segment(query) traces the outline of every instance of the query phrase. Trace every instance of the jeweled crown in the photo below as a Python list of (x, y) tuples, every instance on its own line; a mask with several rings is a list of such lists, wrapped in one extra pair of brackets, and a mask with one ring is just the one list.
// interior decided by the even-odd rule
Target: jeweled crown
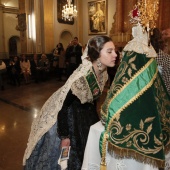
[(130, 20), (131, 23), (134, 24), (139, 23), (141, 24), (143, 28), (147, 28), (147, 31), (151, 30), (156, 27), (156, 21), (158, 17), (159, 1), (160, 0), (138, 0), (137, 4), (134, 7), (132, 11), (130, 11), (129, 15), (131, 19)]

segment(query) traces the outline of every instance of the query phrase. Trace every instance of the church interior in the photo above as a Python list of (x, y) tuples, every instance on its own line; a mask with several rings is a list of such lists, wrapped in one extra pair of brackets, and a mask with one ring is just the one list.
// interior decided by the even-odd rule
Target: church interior
[[(50, 61), (53, 56), (53, 50), (58, 43), (62, 43), (65, 50), (74, 37), (78, 37), (78, 41), (82, 46), (84, 48), (88, 41), (88, 39), (96, 35), (106, 35), (111, 37), (116, 47), (122, 49), (132, 37), (132, 26), (129, 20), (129, 13), (138, 0), (72, 0), (72, 4), (76, 5), (77, 14), (78, 15), (69, 20), (63, 18), (62, 13), (63, 6), (67, 4), (67, 0), (15, 0), (0, 0), (0, 59), (8, 65), (11, 58), (23, 54), (27, 55), (29, 59), (33, 58), (34, 54), (40, 55), (45, 53)], [(34, 83), (32, 79), (30, 84), (25, 84), (22, 76), (21, 85), (19, 86), (12, 86), (9, 82), (8, 74), (4, 76), (4, 89), (0, 91), (0, 170), (21, 170), (24, 151), (26, 147), (29, 134), (32, 122), (36, 117), (44, 102), (59, 88), (63, 85), (66, 79), (65, 75), (63, 75), (63, 81), (57, 81), (57, 74), (52, 70), (46, 81), (39, 83)], [(159, 7), (156, 27), (160, 29), (161, 31), (170, 28), (170, 0), (158, 0), (159, 4)], [(93, 11), (93, 7), (97, 7), (98, 1), (102, 4), (101, 8), (102, 8), (104, 15), (102, 28), (95, 29), (91, 24), (91, 20)], [(98, 102), (98, 110), (109, 88), (109, 83), (107, 83), (102, 97)]]

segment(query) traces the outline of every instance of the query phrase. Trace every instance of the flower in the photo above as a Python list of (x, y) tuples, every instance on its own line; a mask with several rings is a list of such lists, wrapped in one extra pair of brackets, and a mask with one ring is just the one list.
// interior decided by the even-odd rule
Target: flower
[(95, 96), (98, 95), (99, 91), (99, 89), (95, 88), (93, 91), (93, 95)]
[(127, 147), (131, 147), (132, 143), (132, 141), (128, 141), (126, 144)]
[(140, 16), (138, 14), (138, 8), (136, 6), (133, 11), (132, 9), (132, 14), (133, 18)]
[(126, 127), (127, 132), (128, 131), (131, 130), (131, 124), (127, 124)]
[(131, 17), (130, 22), (133, 23), (138, 23), (140, 20), (140, 13), (137, 5), (135, 5), (133, 9), (133, 11), (132, 9), (129, 13), (130, 19)]

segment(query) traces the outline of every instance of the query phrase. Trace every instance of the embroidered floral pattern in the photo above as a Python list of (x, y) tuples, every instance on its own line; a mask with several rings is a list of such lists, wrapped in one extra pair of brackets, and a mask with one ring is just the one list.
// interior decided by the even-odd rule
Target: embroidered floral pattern
[[(165, 90), (162, 82), (159, 76), (157, 66), (155, 60), (147, 58), (145, 54), (138, 54), (135, 52), (129, 52), (127, 51), (119, 67), (112, 85), (109, 91), (106, 99), (102, 107), (101, 113), (102, 117), (102, 121), (105, 122), (105, 130), (103, 134), (109, 134), (108, 145), (108, 149), (110, 153), (114, 153), (121, 158), (127, 157), (136, 159), (136, 160), (151, 164), (158, 167), (163, 167), (165, 162), (164, 155), (169, 151), (170, 145), (170, 128), (169, 130), (170, 122), (170, 107), (170, 102), (167, 94)], [(104, 150), (102, 157), (103, 159), (105, 152)], [(103, 143), (105, 142), (103, 137)], [(101, 149), (103, 149), (103, 145), (102, 145)]]
[[(144, 120), (141, 119), (140, 122), (138, 129), (132, 127), (132, 128), (130, 131), (128, 128), (128, 130), (121, 126), (120, 122), (114, 121), (110, 135), (111, 140), (116, 144), (124, 144), (128, 147), (131, 147), (133, 143), (133, 146), (137, 151), (142, 152), (149, 154), (150, 152), (150, 154), (154, 152), (155, 153), (159, 152), (162, 148), (163, 147), (162, 144), (161, 139), (158, 139), (158, 137), (154, 136), (154, 141), (153, 148), (149, 148), (147, 145), (150, 141), (149, 133), (152, 131), (152, 126), (153, 126), (152, 122), (154, 119), (154, 117), (149, 117)], [(126, 134), (128, 135), (123, 135), (121, 138), (118, 136), (122, 134)], [(129, 124), (127, 124), (126, 127), (129, 127)], [(145, 148), (145, 145), (148, 147)], [(115, 138), (118, 137), (120, 138)], [(141, 144), (142, 142), (142, 146)]]

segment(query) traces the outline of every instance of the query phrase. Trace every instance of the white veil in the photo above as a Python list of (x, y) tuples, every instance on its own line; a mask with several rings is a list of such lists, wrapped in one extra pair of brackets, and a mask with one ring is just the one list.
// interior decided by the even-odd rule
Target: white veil
[(133, 39), (127, 43), (128, 44), (124, 47), (123, 51), (132, 51), (143, 54), (146, 54), (146, 57), (150, 57), (149, 58), (153, 57), (157, 57), (157, 53), (156, 52), (152, 46), (153, 45), (148, 46), (149, 38), (148, 34), (146, 30), (143, 30), (143, 28), (139, 22), (138, 24), (133, 27), (132, 28), (132, 33)]

